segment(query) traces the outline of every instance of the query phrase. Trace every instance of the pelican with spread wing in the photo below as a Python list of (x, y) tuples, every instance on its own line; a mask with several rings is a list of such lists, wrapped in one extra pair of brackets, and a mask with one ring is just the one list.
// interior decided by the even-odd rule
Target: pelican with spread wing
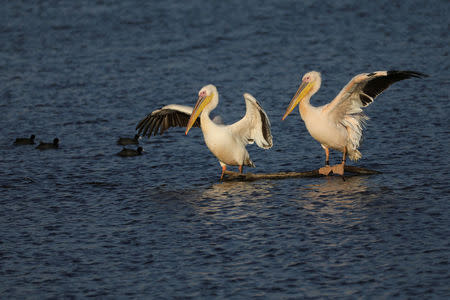
[[(361, 153), (358, 150), (362, 136), (362, 132), (365, 122), (369, 118), (363, 113), (362, 108), (367, 106), (373, 102), (375, 98), (395, 82), (414, 77), (420, 78), (428, 75), (417, 72), (409, 71), (381, 71), (356, 75), (340, 92), (329, 104), (319, 107), (315, 107), (310, 104), (310, 99), (319, 89), (321, 85), (321, 76), (319, 72), (313, 71), (307, 73), (303, 76), (301, 84), (291, 101), (282, 119), (283, 120), (290, 114), (297, 104), (299, 104), (299, 112), (311, 136), (319, 142), (325, 151), (325, 166), (319, 169), (320, 174), (327, 175), (331, 172), (338, 174), (343, 175), (346, 157), (356, 161), (362, 157)], [(342, 152), (343, 156), (341, 164), (330, 167), (329, 162), (329, 148)]]
[(255, 167), (246, 149), (246, 145), (256, 143), (260, 148), (268, 149), (272, 147), (272, 138), (269, 118), (258, 102), (252, 95), (245, 93), (244, 97), (246, 104), (246, 113), (244, 117), (236, 123), (229, 125), (223, 125), (210, 118), (210, 112), (219, 104), (219, 95), (216, 87), (210, 84), (205, 86), (199, 91), (197, 103), (194, 108), (187, 106), (172, 104), (165, 106), (160, 109), (153, 111), (137, 124), (136, 128), (139, 134), (150, 136), (158, 133), (163, 134), (164, 131), (171, 127), (186, 127), (186, 136), (192, 127), (200, 127), (203, 133), (205, 142), (210, 151), (217, 157), (222, 168), (221, 180), (222, 179), (227, 165), (232, 166), (239, 166), (239, 170), (242, 174), (243, 166)]

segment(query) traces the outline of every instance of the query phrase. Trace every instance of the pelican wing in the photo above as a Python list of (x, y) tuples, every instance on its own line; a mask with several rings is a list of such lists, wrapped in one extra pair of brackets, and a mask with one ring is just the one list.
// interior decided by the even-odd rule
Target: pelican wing
[[(188, 106), (173, 104), (165, 106), (160, 109), (156, 110), (149, 114), (136, 125), (136, 130), (138, 130), (138, 134), (147, 135), (149, 138), (152, 134), (155, 135), (159, 132), (159, 134), (163, 134), (165, 130), (171, 127), (186, 127), (189, 119), (194, 108)], [(194, 123), (193, 127), (200, 127), (200, 117)]]
[(241, 120), (229, 126), (231, 130), (235, 136), (241, 137), (245, 144), (252, 144), (254, 141), (260, 147), (266, 149), (271, 148), (273, 144), (272, 139), (270, 124), (269, 118), (256, 99), (251, 95), (245, 92), (244, 98), (246, 102), (246, 114)]
[(372, 103), (374, 99), (395, 82), (414, 77), (421, 78), (427, 76), (427, 75), (418, 72), (410, 71), (378, 71), (376, 72), (359, 74), (352, 79), (340, 92), (333, 101), (328, 104), (324, 109), (324, 112), (328, 112), (336, 121), (340, 121), (347, 115), (358, 114), (362, 112), (361, 107), (365, 107)]

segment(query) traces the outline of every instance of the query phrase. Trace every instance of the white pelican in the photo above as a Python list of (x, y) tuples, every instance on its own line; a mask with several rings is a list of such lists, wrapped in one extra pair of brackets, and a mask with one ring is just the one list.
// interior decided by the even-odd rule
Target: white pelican
[(177, 126), (182, 127), (186, 126), (185, 134), (187, 135), (191, 127), (201, 127), (206, 145), (217, 158), (222, 168), (221, 180), (222, 179), (227, 165), (232, 166), (238, 166), (241, 174), (244, 166), (256, 167), (252, 162), (246, 149), (246, 145), (256, 143), (260, 148), (268, 149), (272, 147), (272, 138), (269, 118), (256, 99), (251, 95), (247, 93), (243, 94), (246, 104), (246, 113), (244, 117), (236, 123), (229, 125), (223, 125), (210, 119), (210, 112), (219, 104), (219, 95), (216, 87), (210, 84), (203, 87), (198, 94), (198, 99), (194, 109), (187, 106), (172, 104), (165, 106), (158, 110), (155, 110), (137, 124), (136, 128), (139, 134), (151, 136), (152, 134), (156, 135), (159, 129), (161, 135), (168, 128)]
[[(369, 73), (363, 73), (355, 76), (340, 92), (329, 104), (319, 107), (315, 107), (310, 104), (310, 99), (319, 89), (321, 85), (321, 76), (319, 72), (313, 71), (307, 73), (303, 76), (301, 84), (291, 101), (282, 119), (283, 121), (295, 107), (298, 103), (300, 114), (311, 136), (319, 142), (325, 151), (326, 158), (325, 162), (325, 166), (319, 169), (320, 174), (327, 175), (332, 171), (337, 174), (343, 175), (345, 163), (347, 155), (352, 160), (359, 160), (362, 156), (358, 149), (362, 136), (362, 131), (366, 120), (370, 119), (363, 112), (361, 108), (367, 106), (372, 103), (374, 99), (392, 84), (398, 81), (414, 77), (420, 78), (428, 75), (417, 72), (409, 71), (380, 71)], [(343, 153), (342, 163), (334, 166), (330, 168), (329, 161), (329, 148), (337, 150)]]

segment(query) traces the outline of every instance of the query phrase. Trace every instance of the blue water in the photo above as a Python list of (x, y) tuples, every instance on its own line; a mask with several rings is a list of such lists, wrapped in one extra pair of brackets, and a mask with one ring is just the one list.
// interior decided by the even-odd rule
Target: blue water
[[(446, 1), (61, 1), (38, 2), (2, 1), (0, 19), (0, 298), (219, 298), (418, 298), (450, 298), (449, 259), (450, 255), (449, 118), (449, 18), (450, 2)], [(114, 155), (122, 149), (116, 143), (118, 136), (134, 136), (136, 123), (151, 111), (171, 102), (194, 106), (199, 88), (211, 82), (216, 85), (222, 98), (216, 111), (229, 124), (245, 114), (244, 91), (255, 95), (271, 118), (274, 147), (266, 151), (249, 144), (248, 150), (257, 167), (251, 172), (305, 171), (322, 166), (325, 156), (319, 144), (309, 136), (296, 110), (282, 123), (281, 118), (304, 73), (313, 69), (322, 72), (322, 88), (310, 101), (317, 106), (329, 102), (355, 74), (387, 69), (414, 70), (431, 75), (425, 79), (410, 79), (392, 85), (365, 110), (370, 119), (362, 146), (363, 160), (353, 164), (381, 171), (382, 175), (349, 177), (344, 183), (340, 177), (247, 182), (219, 182), (220, 166), (204, 144), (200, 130), (194, 128), (186, 137), (182, 128), (170, 129), (164, 136), (140, 140), (145, 152), (141, 157), (123, 158)], [(59, 150), (38, 151), (32, 146), (13, 147), (14, 138), (33, 135), (47, 142), (60, 138)], [(340, 153), (332, 152), (332, 163), (340, 162)]]

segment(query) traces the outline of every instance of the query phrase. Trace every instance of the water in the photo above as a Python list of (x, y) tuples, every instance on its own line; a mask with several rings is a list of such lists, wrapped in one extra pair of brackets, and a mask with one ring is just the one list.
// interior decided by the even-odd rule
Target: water
[[(362, 1), (225, 1), (163, 1), (158, 3), (135, 1), (62, 1), (31, 4), (8, 0), (0, 11), (0, 207), (0, 293), (3, 298), (103, 297), (122, 298), (246, 298), (250, 297), (273, 298), (449, 298), (449, 132), (449, 3), (445, 1)], [(322, 88), (311, 101), (316, 105), (327, 103), (357, 73), (387, 69), (414, 70), (430, 74), (430, 78), (401, 81), (392, 86), (365, 111), (370, 117), (362, 147), (363, 159), (355, 165), (380, 170), (382, 175), (350, 177), (344, 183), (339, 177), (251, 182), (219, 182), (220, 166), (204, 145), (199, 129), (192, 129), (186, 138), (182, 129), (173, 129), (161, 137), (140, 140), (145, 152), (142, 157), (122, 158), (114, 155), (122, 149), (114, 143), (119, 136), (134, 136), (136, 123), (150, 111), (170, 103), (194, 105), (199, 88), (211, 82), (217, 86), (222, 99), (216, 111), (230, 124), (243, 115), (245, 106), (242, 94), (249, 91), (262, 103), (271, 120), (275, 146), (267, 152), (254, 146), (247, 147), (257, 167), (252, 172), (304, 171), (319, 167), (325, 158), (321, 146), (308, 135), (297, 110), (281, 123), (281, 118), (304, 73), (313, 69), (323, 72)], [(33, 146), (13, 147), (14, 138), (32, 135), (48, 142), (59, 136), (61, 149), (38, 152)], [(332, 151), (331, 161), (338, 162), (341, 154)]]

